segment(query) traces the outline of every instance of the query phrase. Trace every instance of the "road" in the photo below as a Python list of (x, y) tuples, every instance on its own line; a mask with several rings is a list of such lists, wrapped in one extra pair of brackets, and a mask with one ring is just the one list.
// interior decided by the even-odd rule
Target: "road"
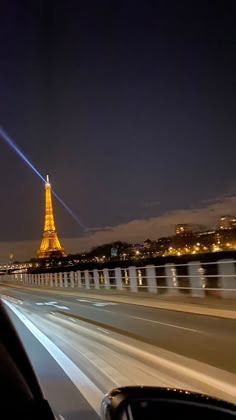
[[(49, 292), (1, 287), (1, 293), (56, 346), (79, 369), (77, 374), (84, 379), (83, 375), (91, 381), (83, 386), (77, 384), (62, 364), (62, 369), (58, 367), (58, 359), (53, 359), (38, 341), (16, 316), (12, 315), (24, 344), (30, 355), (34, 366), (44, 389), (55, 410), (67, 419), (73, 419), (73, 413), (79, 406), (86, 418), (93, 418), (99, 410), (99, 404), (102, 394), (117, 386), (134, 384), (182, 387), (212, 394), (236, 402), (236, 363), (235, 359), (236, 341), (236, 320), (196, 315), (148, 307), (103, 301), (92, 298), (83, 298), (78, 295), (67, 295), (62, 292)], [(65, 386), (65, 404), (61, 399), (61, 379)], [(56, 380), (51, 383), (48, 379), (47, 374), (53, 377), (58, 368)], [(76, 400), (72, 395), (79, 395), (75, 408), (73, 405)], [(47, 367), (45, 380), (45, 362)], [(70, 404), (75, 410), (69, 410)]]
[(55, 413), (59, 419), (74, 420), (78, 419), (78, 413), (80, 413), (80, 419), (84, 420), (88, 419), (97, 420), (99, 417), (81, 394), (71, 382), (63, 370), (58, 365), (52, 356), (45, 349), (41, 343), (37, 340), (12, 311), (8, 311), (11, 318), (26, 349), (32, 364), (36, 372), (44, 393)]

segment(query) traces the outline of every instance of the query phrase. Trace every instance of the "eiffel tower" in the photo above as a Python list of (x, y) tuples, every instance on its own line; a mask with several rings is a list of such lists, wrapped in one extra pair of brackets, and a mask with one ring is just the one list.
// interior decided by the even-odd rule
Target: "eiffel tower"
[(44, 229), (43, 238), (39, 249), (37, 253), (37, 257), (39, 258), (62, 257), (66, 255), (65, 252), (60, 243), (55, 227), (53, 211), (52, 203), (51, 190), (51, 185), (49, 181), (49, 177), (48, 174), (46, 178), (45, 189), (45, 216)]

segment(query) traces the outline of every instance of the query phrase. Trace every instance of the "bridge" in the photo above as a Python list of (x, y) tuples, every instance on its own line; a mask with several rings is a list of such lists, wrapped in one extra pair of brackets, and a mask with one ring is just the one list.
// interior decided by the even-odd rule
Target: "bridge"
[(11, 275), (2, 277), (2, 281), (13, 282), (26, 285), (46, 287), (73, 288), (85, 289), (89, 290), (93, 289), (97, 290), (101, 289), (110, 290), (125, 291), (133, 293), (164, 294), (179, 296), (183, 295), (188, 296), (203, 298), (210, 296), (224, 298), (236, 298), (236, 261), (233, 259), (225, 259), (213, 262), (207, 262), (193, 261), (186, 264), (177, 264), (169, 263), (161, 266), (149, 265), (142, 267), (131, 266), (127, 268), (123, 268), (117, 267), (113, 269), (109, 268), (88, 270), (83, 270), (60, 272), (15, 273)]
[(235, 303), (236, 281), (236, 261), (227, 259), (212, 263), (190, 262), (186, 264), (167, 264), (160, 266), (149, 265), (142, 267), (131, 266), (127, 268), (120, 267), (62, 272), (38, 272), (24, 273), (1, 276), (1, 296), (28, 352), (46, 394), (56, 412), (66, 419), (74, 419), (68, 407), (83, 407), (84, 414), (81, 418), (98, 418), (99, 406), (102, 395), (113, 387), (136, 384), (180, 387), (208, 393), (236, 403), (236, 363), (235, 359), (236, 341), (236, 307)]

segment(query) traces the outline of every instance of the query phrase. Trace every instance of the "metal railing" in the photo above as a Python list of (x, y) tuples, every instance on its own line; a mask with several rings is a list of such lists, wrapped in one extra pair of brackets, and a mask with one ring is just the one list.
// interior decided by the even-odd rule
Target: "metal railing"
[(190, 262), (186, 264), (166, 264), (162, 266), (149, 265), (142, 267), (137, 267), (133, 266), (126, 268), (117, 267), (113, 269), (106, 268), (101, 270), (96, 269), (92, 270), (82, 270), (66, 272), (29, 274), (31, 273), (16, 274), (1, 276), (2, 281), (11, 282), (15, 282), (31, 286), (50, 287), (65, 287), (85, 289), (128, 291), (134, 293), (147, 292), (145, 293), (159, 294), (186, 295), (198, 297), (215, 296), (223, 298), (236, 297), (236, 260), (220, 260), (215, 262), (202, 263), (199, 261)]

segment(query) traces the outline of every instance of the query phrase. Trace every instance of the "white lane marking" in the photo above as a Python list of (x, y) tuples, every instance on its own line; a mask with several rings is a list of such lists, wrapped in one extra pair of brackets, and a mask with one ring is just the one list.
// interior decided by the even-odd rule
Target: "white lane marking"
[(39, 306), (44, 305), (49, 306), (53, 306), (59, 302), (55, 301), (51, 301), (49, 302), (36, 302), (35, 304)]
[[(205, 332), (200, 330), (188, 328), (187, 327), (179, 326), (172, 324), (154, 320), (139, 317), (133, 316), (129, 316), (130, 318), (137, 319), (148, 322), (156, 323), (162, 325), (168, 326), (174, 328), (195, 332), (199, 333), (206, 334)], [(75, 299), (80, 302), (91, 303), (92, 305), (93, 306), (100, 307), (117, 305), (116, 303), (112, 302), (102, 302), (94, 301), (83, 299)], [(64, 309), (69, 310), (71, 309), (65, 306), (56, 305), (57, 302), (47, 302), (45, 303), (36, 303), (36, 305), (50, 305), (55, 307), (59, 309)]]
[(75, 299), (78, 301), (82, 302), (91, 303), (91, 301), (90, 300), (82, 299)]
[[(129, 318), (137, 319), (148, 322), (156, 323), (162, 325), (168, 326), (174, 328), (181, 329), (185, 330), (199, 333), (204, 334), (208, 334), (208, 333), (203, 331), (189, 328), (175, 325), (174, 324), (166, 323), (159, 321), (144, 318), (128, 315)], [(101, 308), (102, 311), (109, 312), (114, 312), (110, 310)], [(97, 308), (93, 307), (94, 305), (89, 308), (91, 309), (95, 309)], [(116, 313), (119, 315), (125, 315), (122, 313)]]
[(45, 335), (27, 318), (11, 303), (4, 299), (4, 303), (11, 309), (30, 331), (38, 340), (45, 348), (55, 360), (62, 369), (88, 402), (97, 413), (99, 416), (100, 412), (100, 407), (103, 396), (102, 391), (86, 376), (72, 360), (63, 352)]
[(111, 334), (106, 330), (102, 328), (98, 327), (97, 328), (97, 329), (109, 335)]
[(50, 305), (48, 306), (52, 305), (52, 306), (58, 303), (57, 301), (48, 301), (50, 302), (45, 302), (44, 305)]
[(70, 310), (70, 308), (62, 305), (52, 305), (55, 307), (59, 309)]
[[(110, 313), (112, 313), (110, 312), (115, 313), (113, 311), (108, 309), (100, 308), (100, 311), (102, 311)], [(97, 308), (95, 307), (93, 306), (95, 305), (91, 306), (90, 305), (89, 309), (92, 309), (97, 311)], [(123, 313), (122, 315), (124, 315)]]
[(78, 301), (84, 303), (89, 303), (94, 306), (98, 307), (111, 306), (118, 305), (118, 303), (103, 301), (98, 301), (83, 299), (75, 299)]
[(39, 305), (45, 305), (52, 306), (58, 303), (57, 301), (51, 301), (47, 302), (38, 302), (34, 304), (41, 306)]
[(144, 318), (133, 316), (131, 316), (131, 318), (138, 319), (143, 321), (155, 323), (171, 327), (190, 331), (194, 332), (203, 333), (205, 332), (203, 331), (202, 331), (185, 327), (179, 326), (172, 324), (162, 322), (154, 320)]
[(62, 305), (58, 305), (58, 302), (57, 302), (51, 301), (53, 302), (41, 302), (35, 303), (36, 305), (41, 306), (52, 306), (59, 309), (70, 310), (70, 308), (66, 306)]
[(73, 322), (76, 323), (75, 319), (74, 319), (71, 317), (68, 318)]
[(58, 416), (59, 420), (66, 420), (65, 417), (63, 417), (60, 413)]

